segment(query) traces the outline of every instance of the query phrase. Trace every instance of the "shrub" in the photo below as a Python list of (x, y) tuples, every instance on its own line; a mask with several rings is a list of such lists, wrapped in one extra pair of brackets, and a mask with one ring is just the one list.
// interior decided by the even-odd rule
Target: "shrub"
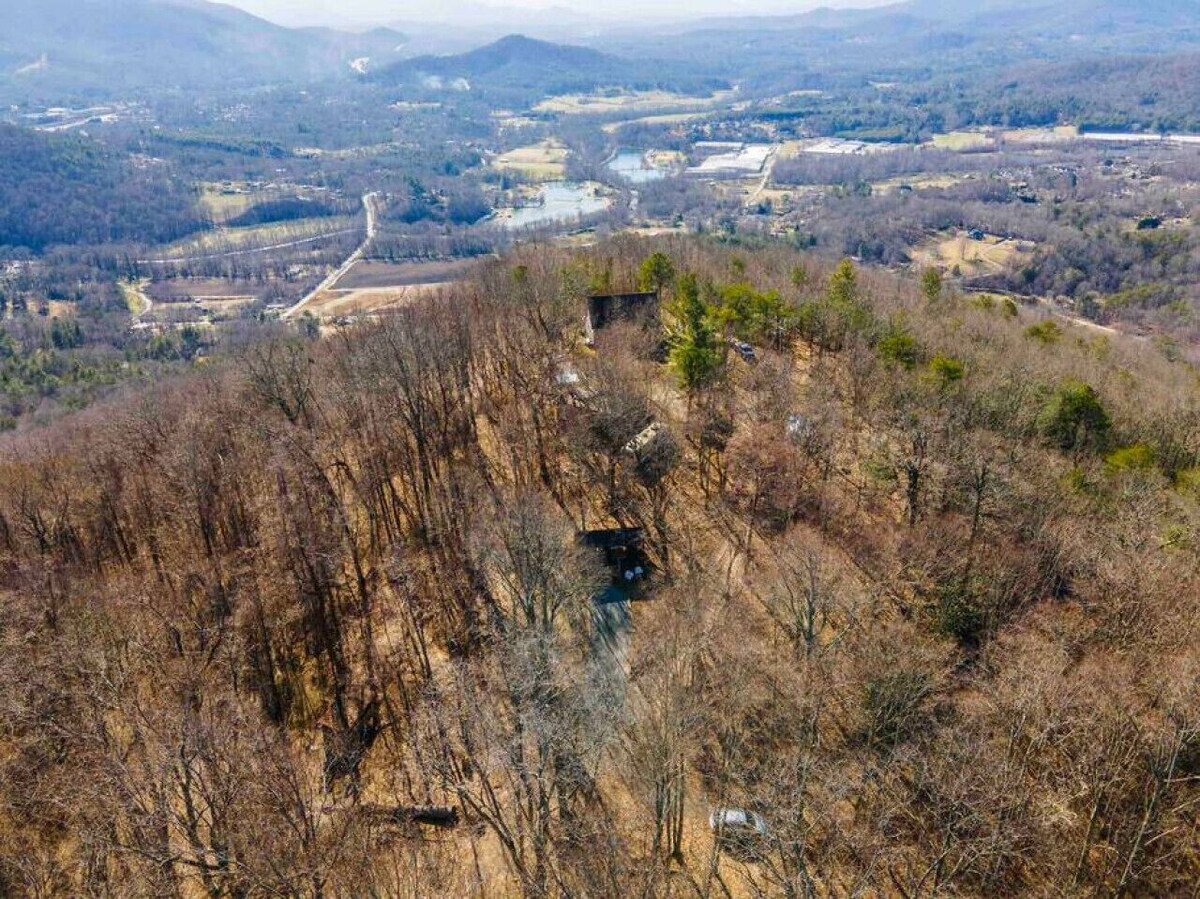
[(880, 358), (885, 362), (901, 366), (906, 369), (911, 370), (917, 365), (920, 359), (920, 348), (915, 338), (898, 326), (893, 326), (889, 333), (881, 339), (877, 347)]
[(1200, 499), (1200, 467), (1193, 467), (1178, 472), (1175, 477), (1175, 486), (1181, 492), (1193, 495)]
[(964, 646), (977, 646), (985, 635), (987, 627), (987, 616), (971, 584), (955, 583), (940, 586), (930, 609), (935, 630), (944, 635), (953, 638)]
[(1068, 382), (1047, 401), (1037, 418), (1037, 426), (1040, 433), (1060, 450), (1067, 452), (1088, 448), (1099, 448), (1103, 446), (1111, 426), (1111, 421), (1098, 396), (1091, 386), (1081, 382)]
[(943, 388), (962, 380), (965, 376), (965, 364), (959, 359), (939, 354), (932, 359), (928, 366), (929, 373), (936, 383)]
[(1153, 450), (1148, 444), (1138, 443), (1130, 446), (1117, 449), (1106, 457), (1105, 462), (1107, 468), (1112, 472), (1135, 471), (1143, 471), (1152, 468), (1155, 463), (1155, 455)]
[(1062, 327), (1055, 321), (1050, 318), (1040, 323), (1028, 326), (1025, 331), (1025, 337), (1036, 340), (1044, 344), (1051, 344), (1059, 342), (1063, 335)]

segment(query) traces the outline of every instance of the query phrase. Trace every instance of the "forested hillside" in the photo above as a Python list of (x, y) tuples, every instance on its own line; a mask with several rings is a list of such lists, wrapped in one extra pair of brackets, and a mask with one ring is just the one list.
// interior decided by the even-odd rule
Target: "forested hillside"
[(357, 35), (324, 29), (287, 29), (239, 10), (232, 5), (191, 0), (5, 0), (5, 27), (0, 34), (0, 98), (58, 101), (65, 97), (110, 99), (135, 91), (170, 89), (196, 90), (322, 79), (353, 74), (348, 63), (366, 55), (384, 61), (395, 58), (404, 36), (382, 28)]
[(373, 74), (371, 80), (384, 84), (437, 91), (476, 91), (488, 96), (499, 95), (516, 99), (530, 94), (534, 100), (555, 94), (591, 90), (598, 87), (669, 88), (689, 92), (709, 92), (728, 83), (692, 66), (645, 59), (639, 56), (622, 58), (585, 47), (539, 41), (520, 35), (510, 35), (488, 45), (462, 54), (445, 56), (422, 56), (397, 62)]
[[(1008, 302), (957, 295), (932, 270), (916, 281), (773, 248), (750, 252), (699, 239), (607, 242), (585, 252), (530, 245), (441, 294), (321, 341), (284, 333), (144, 395), (118, 399), (3, 445), (0, 500), (0, 893), (7, 895), (434, 896), (1190, 895), (1200, 878), (1200, 615), (1200, 392), (1195, 370), (1142, 343), (1039, 317)], [(662, 306), (582, 338), (587, 293), (661, 289)], [(581, 531), (640, 528), (644, 578), (588, 550)], [(754, 810), (764, 831), (722, 849), (708, 825), (715, 808)]]
[(0, 123), (0, 248), (23, 248), (38, 252), (53, 244), (94, 244), (114, 242), (168, 242), (196, 230), (203, 224), (189, 186), (172, 177), (164, 165), (148, 160), (139, 168), (94, 141), (83, 138), (49, 135)]
[(1200, 119), (1190, 89), (1200, 74), (1200, 56), (1188, 54), (1176, 56), (1116, 56), (1071, 63), (1035, 64), (1000, 73), (1002, 77), (984, 87), (972, 79), (954, 78), (920, 93), (920, 99), (948, 120), (968, 124), (1021, 127), (1071, 121), (1088, 130), (1133, 128), (1153, 132), (1194, 132), (1200, 129)]

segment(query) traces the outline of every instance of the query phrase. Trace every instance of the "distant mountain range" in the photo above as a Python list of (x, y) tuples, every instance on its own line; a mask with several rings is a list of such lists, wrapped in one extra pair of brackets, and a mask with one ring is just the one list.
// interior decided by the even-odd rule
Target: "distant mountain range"
[(739, 16), (667, 27), (635, 22), (617, 28), (574, 13), (556, 18), (529, 12), (513, 18), (512, 28), (529, 26), (566, 44), (513, 35), (457, 55), (408, 57), (422, 48), (457, 51), (499, 26), (491, 19), (442, 37), (430, 23), (413, 24), (411, 36), (391, 27), (355, 34), (323, 28), (285, 28), (229, 6), (200, 0), (4, 0), (0, 20), (0, 102), (34, 101), (61, 102), (130, 96), (147, 89), (209, 89), (368, 76), (374, 83), (425, 90), (466, 89), (514, 100), (530, 94), (584, 90), (600, 86), (661, 86), (696, 91), (731, 79), (765, 89), (794, 84), (801, 78), (886, 79), (922, 72), (955, 71), (1078, 60), (1101, 54), (1154, 54), (1200, 50), (1200, 0), (914, 0), (868, 9), (823, 9), (796, 15), (769, 17)]
[(866, 8), (821, 8), (795, 15), (718, 17), (658, 30), (676, 33), (702, 31), (718, 28), (742, 31), (762, 28), (855, 31), (865, 28), (907, 31), (918, 29), (925, 32), (969, 28), (984, 35), (997, 31), (1019, 30), (1029, 35), (1045, 30), (1049, 35), (1081, 34), (1118, 29), (1194, 29), (1200, 22), (1200, 0), (973, 0), (903, 0), (897, 3)]
[(653, 31), (609, 36), (604, 49), (621, 55), (646, 54), (670, 60), (708, 60), (714, 73), (753, 84), (795, 79), (798, 74), (874, 77), (907, 73), (996, 68), (1028, 62), (1070, 61), (1100, 54), (1157, 54), (1200, 49), (1200, 0), (913, 0), (867, 9), (821, 9), (791, 16), (744, 16), (715, 19)]
[(405, 37), (385, 28), (361, 34), (350, 34), (324, 29), (287, 29), (228, 6), (193, 0), (4, 0), (0, 33), (0, 96), (63, 98), (73, 92), (83, 97), (110, 96), (143, 88), (196, 88), (238, 86), (352, 75), (351, 63), (366, 58), (386, 64), (400, 57)]

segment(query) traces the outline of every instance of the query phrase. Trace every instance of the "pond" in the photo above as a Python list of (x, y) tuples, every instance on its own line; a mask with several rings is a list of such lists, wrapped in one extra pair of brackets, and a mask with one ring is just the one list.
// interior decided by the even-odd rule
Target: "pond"
[(510, 216), (503, 219), (504, 227), (514, 230), (536, 225), (567, 221), (605, 211), (612, 204), (609, 198), (599, 195), (594, 185), (584, 185), (559, 181), (543, 185), (534, 201), (529, 205), (513, 210)]
[(654, 181), (666, 177), (666, 172), (662, 169), (649, 164), (644, 153), (638, 150), (621, 150), (607, 163), (607, 168), (615, 174), (634, 184), (640, 184)]

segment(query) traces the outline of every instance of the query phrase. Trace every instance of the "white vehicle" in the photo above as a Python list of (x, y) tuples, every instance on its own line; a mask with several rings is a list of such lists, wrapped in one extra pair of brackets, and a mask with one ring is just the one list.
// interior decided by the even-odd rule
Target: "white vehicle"
[(755, 812), (738, 808), (718, 808), (710, 814), (709, 822), (718, 844), (722, 849), (744, 852), (752, 850), (755, 844), (768, 835), (768, 827), (763, 817)]

